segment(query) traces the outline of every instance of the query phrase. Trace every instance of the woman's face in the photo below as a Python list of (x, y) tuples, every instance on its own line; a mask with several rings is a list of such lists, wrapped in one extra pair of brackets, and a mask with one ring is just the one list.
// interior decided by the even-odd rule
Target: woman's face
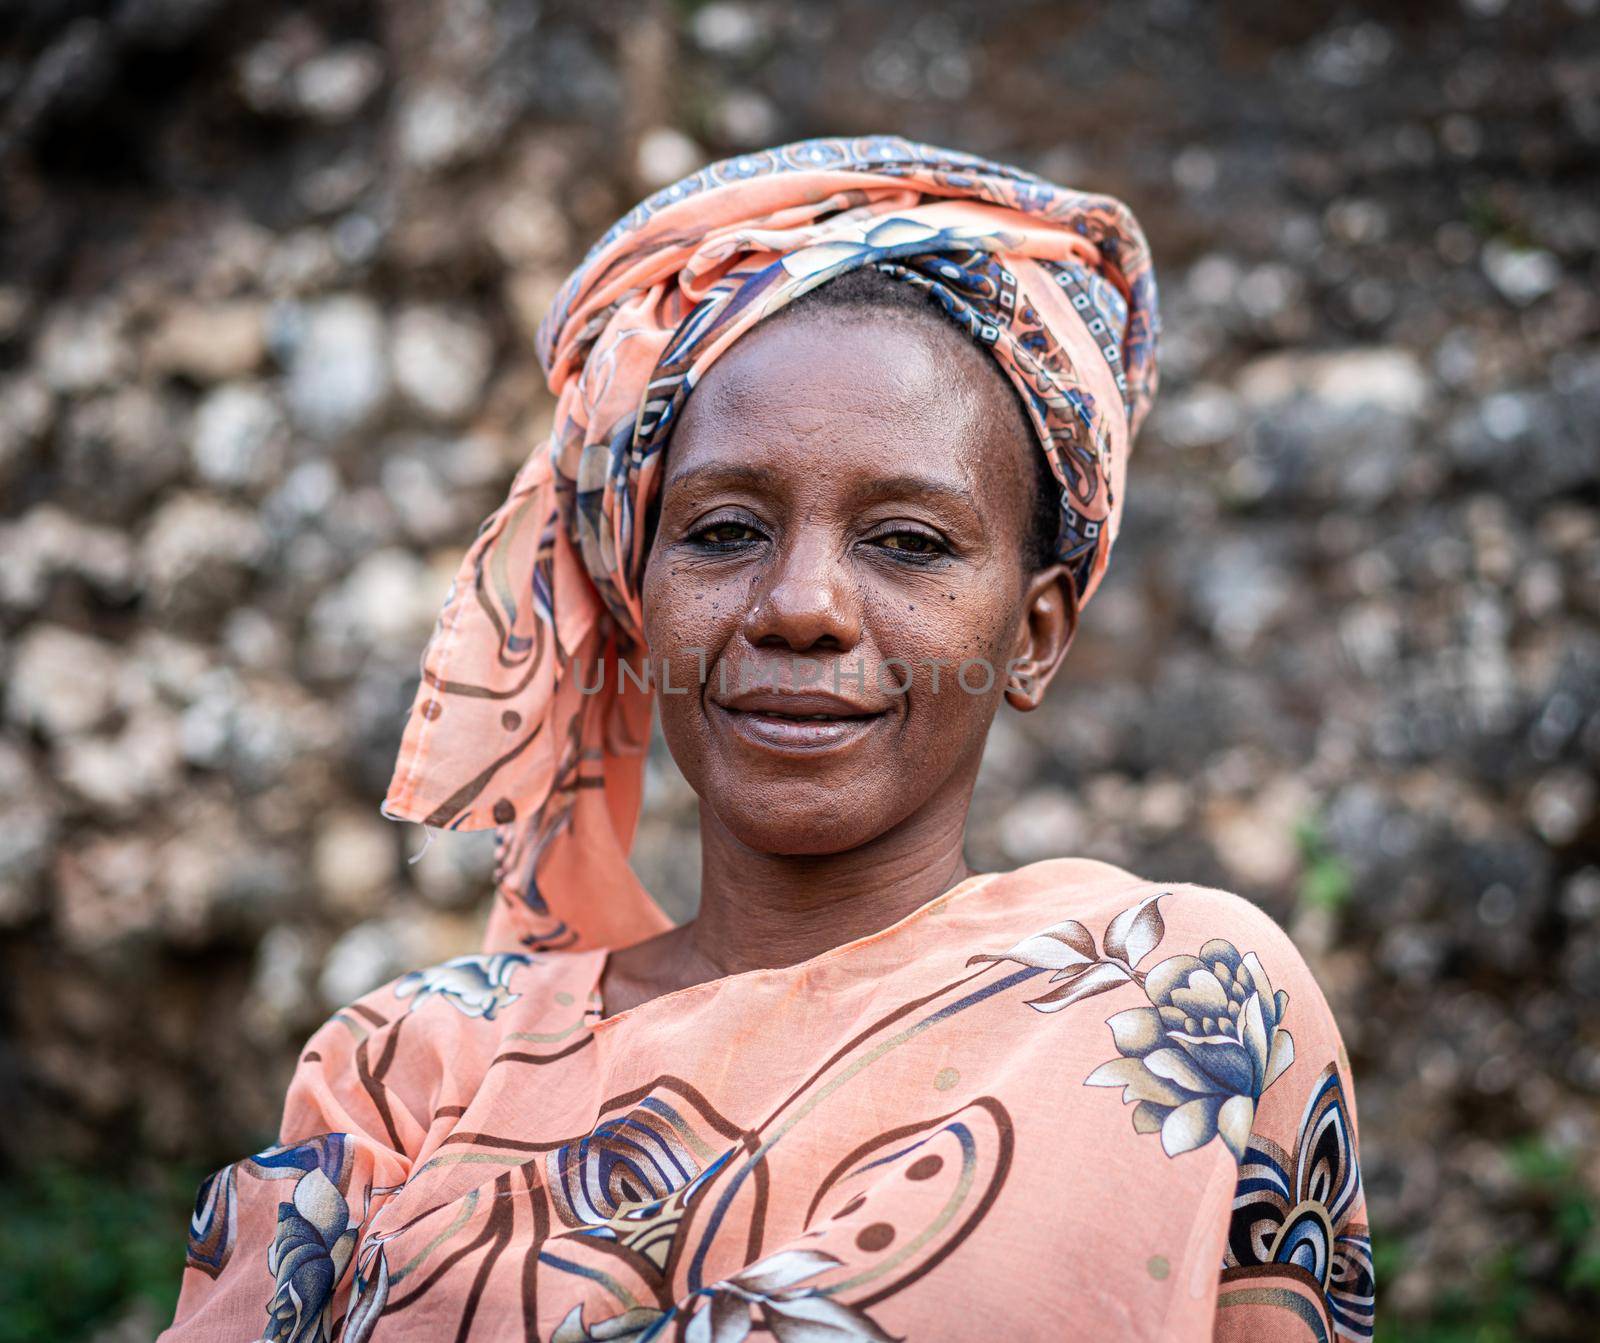
[[(1038, 449), (1009, 391), (963, 334), (899, 315), (821, 310), (758, 326), (718, 360), (690, 397), (671, 443), (643, 588), (644, 624), (665, 740), (688, 782), (733, 838), (759, 852), (833, 854), (865, 844), (933, 805), (966, 805), (990, 723), (1003, 696), (1022, 709), (1037, 703), (1072, 634), (1071, 592), (1059, 566), (1033, 575), (1023, 560)], [(1008, 667), (1032, 684), (1007, 695)]]

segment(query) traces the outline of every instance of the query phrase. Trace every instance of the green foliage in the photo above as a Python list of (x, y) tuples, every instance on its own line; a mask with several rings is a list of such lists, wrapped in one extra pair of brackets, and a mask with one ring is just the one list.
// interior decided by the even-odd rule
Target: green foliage
[(0, 1199), (9, 1212), (0, 1226), (0, 1343), (69, 1343), (141, 1306), (164, 1327), (175, 1306), (183, 1264), (186, 1220), (200, 1176), (171, 1171), (142, 1178), (109, 1176), (52, 1164), (0, 1176)]
[(1348, 865), (1332, 851), (1318, 822), (1309, 817), (1297, 827), (1296, 834), (1303, 865), (1299, 899), (1304, 906), (1338, 912), (1348, 901), (1353, 891), (1353, 879)]
[(1382, 1292), (1404, 1276), (1409, 1258), (1404, 1244), (1379, 1238), (1374, 1241), (1375, 1270), (1380, 1290), (1376, 1343), (1523, 1343), (1530, 1335), (1529, 1313), (1538, 1300), (1564, 1294), (1580, 1318), (1589, 1318), (1600, 1305), (1600, 1211), (1580, 1180), (1576, 1159), (1535, 1134), (1510, 1143), (1503, 1154), (1520, 1188), (1520, 1200), (1544, 1207), (1543, 1227), (1554, 1242), (1554, 1266), (1536, 1269), (1527, 1244), (1509, 1245), (1485, 1263), (1473, 1281), (1441, 1289), (1424, 1317), (1403, 1319), (1385, 1313)]
[(1531, 1193), (1540, 1196), (1553, 1213), (1550, 1220), (1560, 1252), (1560, 1283), (1564, 1292), (1600, 1294), (1600, 1211), (1581, 1181), (1575, 1156), (1555, 1148), (1536, 1136), (1520, 1140), (1509, 1148), (1506, 1155), (1518, 1179)]
[(1520, 1343), (1525, 1335), (1519, 1324), (1534, 1293), (1520, 1250), (1508, 1251), (1491, 1264), (1470, 1288), (1452, 1286), (1438, 1293), (1426, 1318), (1397, 1319), (1385, 1313), (1382, 1292), (1387, 1268), (1391, 1285), (1406, 1269), (1407, 1256), (1403, 1246), (1390, 1242), (1375, 1242), (1374, 1249), (1380, 1293), (1375, 1343)]

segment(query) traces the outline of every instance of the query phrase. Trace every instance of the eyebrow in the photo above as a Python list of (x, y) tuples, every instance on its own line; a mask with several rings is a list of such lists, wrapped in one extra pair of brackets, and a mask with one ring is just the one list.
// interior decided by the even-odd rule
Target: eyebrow
[(746, 463), (717, 463), (713, 462), (673, 472), (663, 483), (662, 494), (670, 487), (702, 482), (709, 485), (771, 485), (777, 480), (776, 473), (769, 468)]
[(970, 510), (973, 506), (970, 490), (932, 477), (908, 473), (875, 477), (866, 494), (868, 499), (918, 498), (950, 504)]
[[(898, 473), (874, 478), (865, 489), (863, 502), (897, 498), (914, 498), (972, 509), (972, 498), (969, 490), (933, 477), (910, 473)], [(686, 468), (671, 475), (663, 485), (663, 494), (667, 487), (700, 484), (710, 487), (740, 485), (757, 487), (776, 483), (778, 474), (769, 468), (745, 463), (708, 463)]]

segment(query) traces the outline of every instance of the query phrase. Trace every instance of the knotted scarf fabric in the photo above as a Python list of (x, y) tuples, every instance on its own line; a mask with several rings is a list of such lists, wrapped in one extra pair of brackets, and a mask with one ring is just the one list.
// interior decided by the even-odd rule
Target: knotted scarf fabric
[(626, 862), (640, 808), (654, 692), (646, 686), (640, 600), (647, 518), (673, 428), (690, 393), (719, 355), (765, 316), (847, 270), (869, 264), (926, 292), (997, 361), (1016, 387), (1061, 488), (1057, 551), (1083, 605), (1101, 581), (1117, 531), (1130, 445), (1156, 391), (1157, 286), (1140, 226), (1120, 201), (1058, 186), (1017, 168), (894, 137), (805, 141), (716, 163), (649, 197), (611, 227), (564, 284), (538, 334), (538, 354), (558, 403), (552, 432), (516, 474), (507, 500), (484, 522), (460, 566), (422, 659), (422, 676), (383, 809), (386, 815), (455, 830), (497, 828), (496, 899), (485, 949), (625, 946), (669, 926)]

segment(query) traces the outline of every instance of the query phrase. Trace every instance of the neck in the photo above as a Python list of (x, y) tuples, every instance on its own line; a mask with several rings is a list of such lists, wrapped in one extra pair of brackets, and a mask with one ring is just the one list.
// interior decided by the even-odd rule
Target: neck
[(752, 969), (792, 965), (886, 928), (972, 874), (962, 854), (966, 809), (964, 805), (912, 818), (862, 847), (838, 854), (780, 855), (759, 852), (742, 845), (714, 818), (702, 811), (702, 892), (699, 914), (685, 929), (686, 945), (696, 963), (720, 976)]
[(793, 965), (886, 928), (973, 874), (963, 859), (963, 837), (975, 770), (946, 795), (865, 845), (838, 854), (788, 855), (760, 852), (742, 844), (702, 806), (702, 889), (699, 913), (692, 922), (608, 956), (600, 984), (606, 1017), (672, 991), (750, 970)]

